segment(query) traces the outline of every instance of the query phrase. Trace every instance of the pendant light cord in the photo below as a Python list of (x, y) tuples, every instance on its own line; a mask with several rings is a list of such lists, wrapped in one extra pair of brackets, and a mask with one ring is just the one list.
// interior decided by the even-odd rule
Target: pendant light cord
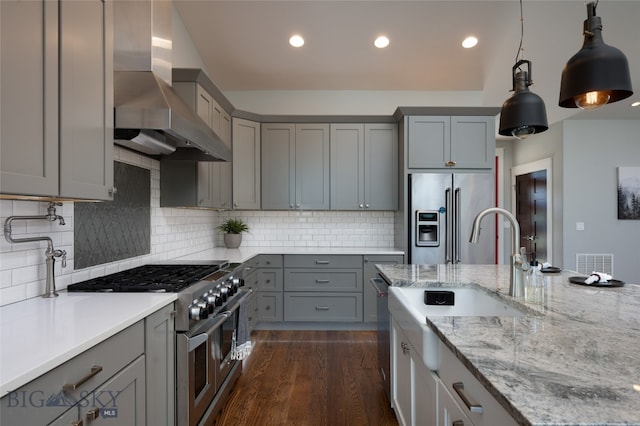
[[(520, 0), (519, 5), (520, 3), (520, 11), (521, 31), (520, 42), (518, 48), (515, 60), (515, 63), (518, 63), (519, 59), (520, 59), (523, 48), (522, 47), (523, 43), (524, 29), (523, 6), (523, 2), (524, 1)], [(521, 56), (524, 57), (524, 55)]]

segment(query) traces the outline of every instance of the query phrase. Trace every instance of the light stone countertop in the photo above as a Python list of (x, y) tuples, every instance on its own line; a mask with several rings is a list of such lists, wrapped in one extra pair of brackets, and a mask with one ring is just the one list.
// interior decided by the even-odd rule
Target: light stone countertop
[(350, 247), (298, 247), (294, 246), (252, 247), (241, 247), (237, 249), (227, 249), (223, 247), (219, 247), (192, 254), (180, 258), (177, 260), (227, 260), (233, 263), (243, 263), (260, 254), (277, 254), (328, 255), (404, 255), (403, 251), (391, 248)]
[(513, 417), (522, 425), (640, 425), (640, 285), (627, 283), (624, 287), (601, 287), (583, 286), (569, 283), (568, 277), (581, 275), (570, 271), (544, 275), (547, 279), (544, 305), (532, 305), (508, 296), (510, 266), (478, 265), (379, 265), (378, 268), (393, 286), (480, 286), (495, 292), (511, 303), (523, 303), (540, 314), (513, 318), (481, 317), (433, 317), (425, 319), (427, 324)]
[(69, 293), (61, 291), (56, 298), (34, 298), (0, 307), (0, 397), (14, 390), (58, 366), (141, 320), (161, 308), (177, 299), (176, 293)]

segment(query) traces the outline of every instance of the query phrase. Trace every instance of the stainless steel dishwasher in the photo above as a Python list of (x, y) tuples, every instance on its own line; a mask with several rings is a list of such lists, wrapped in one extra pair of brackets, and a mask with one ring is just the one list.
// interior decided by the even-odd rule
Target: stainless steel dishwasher
[(390, 395), (391, 388), (390, 377), (390, 317), (388, 309), (388, 284), (380, 275), (370, 280), (370, 284), (374, 286), (377, 294), (377, 348), (378, 368), (382, 378), (385, 392), (390, 402)]

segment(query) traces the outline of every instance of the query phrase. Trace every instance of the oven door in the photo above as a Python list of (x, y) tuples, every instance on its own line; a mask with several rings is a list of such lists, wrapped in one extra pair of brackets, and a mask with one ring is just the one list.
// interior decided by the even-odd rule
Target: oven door
[(231, 304), (227, 306), (225, 312), (228, 316), (226, 320), (222, 323), (216, 344), (216, 348), (218, 363), (217, 382), (220, 387), (237, 361), (232, 358), (232, 354), (238, 335), (238, 328), (240, 320), (240, 305), (252, 292), (246, 290), (241, 292), (239, 296), (235, 298)]
[(219, 339), (221, 325), (227, 320), (229, 313), (224, 312), (202, 322), (192, 330), (177, 335), (177, 412), (179, 425), (196, 425), (213, 400), (217, 391), (216, 374), (218, 367), (218, 356), (216, 346)]

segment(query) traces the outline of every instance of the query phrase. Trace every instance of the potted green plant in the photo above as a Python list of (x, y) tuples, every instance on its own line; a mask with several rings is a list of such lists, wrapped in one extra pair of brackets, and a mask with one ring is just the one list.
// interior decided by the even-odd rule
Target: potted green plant
[(229, 218), (220, 225), (217, 228), (224, 233), (224, 239), (225, 247), (230, 248), (238, 248), (242, 241), (242, 232), (246, 232), (249, 230), (249, 226), (245, 222), (240, 219), (236, 218)]

